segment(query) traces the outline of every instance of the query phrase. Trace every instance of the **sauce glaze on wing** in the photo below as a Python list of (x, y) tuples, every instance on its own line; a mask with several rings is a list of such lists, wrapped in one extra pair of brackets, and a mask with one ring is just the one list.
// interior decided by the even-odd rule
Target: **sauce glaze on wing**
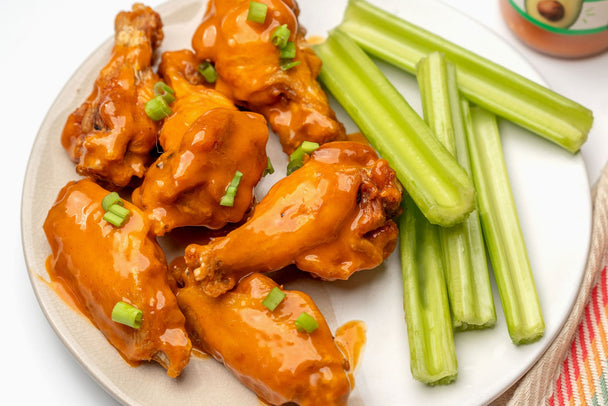
[[(255, 186), (261, 178), (267, 166), (266, 145), (268, 137), (268, 128), (265, 120), (260, 114), (218, 108), (214, 108), (206, 112), (193, 122), (184, 134), (178, 149), (164, 152), (149, 169), (144, 178), (142, 185), (133, 192), (133, 203), (140, 207), (152, 222), (154, 234), (163, 235), (174, 228), (188, 226), (203, 226), (214, 229), (221, 228), (227, 224), (241, 221), (252, 206)], [(243, 174), (232, 206), (225, 206), (220, 204), (222, 198), (237, 171)]]
[(220, 107), (225, 109), (238, 110), (233, 102), (228, 98), (208, 85), (197, 70), (200, 63), (192, 51), (188, 50), (162, 52), (159, 73), (165, 82), (174, 90), (176, 99), (171, 105), (172, 114), (164, 120), (159, 135), (159, 142), (164, 152), (175, 151), (180, 147), (182, 138), (194, 122), (204, 113), (214, 108)]
[[(216, 88), (233, 98), (236, 104), (264, 115), (274, 132), (278, 135), (285, 153), (290, 154), (304, 141), (321, 143), (345, 139), (344, 128), (329, 105), (327, 97), (316, 80), (321, 68), (321, 62), (304, 38), (305, 30), (298, 21), (299, 10), (296, 1), (272, 0), (259, 0), (269, 7), (264, 24), (247, 21), (249, 0), (210, 0), (205, 17), (193, 36), (192, 45), (199, 59), (213, 61), (219, 75)], [(280, 68), (280, 51), (271, 41), (271, 37), (278, 26), (286, 24), (291, 33), (290, 40), (296, 44), (296, 56), (294, 60), (300, 64), (286, 71)]]
[(190, 244), (186, 249), (185, 257), (188, 268), (208, 295), (217, 296), (232, 288), (241, 278), (253, 272), (270, 272), (294, 264), (300, 269), (325, 280), (347, 279), (356, 271), (375, 268), (395, 249), (398, 232), (397, 226), (392, 219), (400, 210), (402, 190), (394, 172), (385, 160), (379, 158), (371, 147), (355, 142), (332, 142), (323, 145), (311, 154), (310, 159), (299, 169), (277, 182), (255, 208), (252, 216), (241, 226), (205, 245)]
[[(208, 297), (196, 284), (188, 283), (177, 292), (178, 302), (186, 317), (188, 330), (195, 345), (221, 362), (244, 384), (252, 390), (263, 400), (273, 405), (280, 405), (290, 402), (304, 406), (321, 405), (325, 406), (346, 405), (351, 390), (354, 385), (351, 371), (354, 367), (340, 350), (322, 314), (309, 296), (299, 291), (285, 290), (286, 296), (272, 313), (261, 303), (273, 287), (279, 286), (271, 279), (256, 272), (240, 281), (235, 289), (217, 298)], [(297, 331), (294, 322), (303, 311), (314, 317), (320, 326), (311, 333)], [(365, 333), (361, 326), (355, 330), (359, 332), (357, 345), (362, 345)]]
[[(185, 319), (169, 286), (166, 258), (151, 232), (150, 224), (137, 207), (125, 201), (123, 205), (131, 211), (128, 220), (120, 229), (102, 219), (105, 212), (101, 205), (102, 200), (108, 192), (90, 180), (84, 179), (69, 183), (61, 190), (55, 203), (49, 211), (43, 227), (52, 251), (48, 272), (54, 282), (59, 283), (70, 293), (74, 302), (128, 362), (134, 365), (142, 361), (155, 360), (165, 367), (169, 376), (177, 377), (190, 360), (191, 343), (185, 331)], [(111, 316), (113, 308), (118, 301), (124, 301), (143, 311), (143, 320), (140, 329), (135, 329), (112, 321)]]
[(83, 104), (74, 111), (68, 118), (61, 137), (62, 144), (73, 161), (77, 164), (76, 169), (79, 174), (91, 177), (111, 188), (120, 188), (128, 185), (134, 178), (141, 178), (152, 159), (150, 152), (156, 145), (158, 125), (147, 116), (144, 110), (146, 102), (154, 97), (153, 86), (160, 79), (152, 68), (155, 51), (163, 39), (162, 23), (159, 15), (150, 8), (140, 4), (134, 4), (132, 11), (119, 13), (115, 20), (115, 42), (110, 61), (99, 73), (92, 92)]

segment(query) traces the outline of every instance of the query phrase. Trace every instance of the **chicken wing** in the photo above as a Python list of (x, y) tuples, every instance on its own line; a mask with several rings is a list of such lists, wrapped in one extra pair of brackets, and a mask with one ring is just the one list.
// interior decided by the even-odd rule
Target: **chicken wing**
[(128, 185), (133, 177), (141, 178), (152, 159), (150, 152), (156, 144), (158, 125), (147, 116), (144, 110), (145, 103), (154, 97), (153, 86), (159, 79), (152, 67), (154, 51), (160, 44), (163, 38), (162, 23), (159, 15), (150, 8), (140, 4), (134, 4), (131, 12), (120, 12), (115, 19), (115, 42), (110, 61), (99, 73), (92, 92), (83, 104), (70, 115), (64, 127), (61, 140), (71, 159), (77, 164), (76, 169), (79, 174), (92, 177), (112, 188), (119, 188)]
[[(219, 76), (216, 88), (229, 94), (238, 105), (265, 115), (271, 127), (279, 137), (284, 151), (289, 155), (304, 141), (322, 143), (345, 138), (344, 128), (329, 105), (327, 97), (316, 80), (321, 68), (321, 62), (304, 38), (305, 30), (298, 22), (299, 10), (295, 1), (285, 0), (264, 0), (268, 10), (264, 24), (247, 21), (249, 0), (210, 0), (204, 20), (193, 35), (192, 44), (198, 58), (213, 61)], [(290, 31), (290, 41), (295, 43), (296, 55), (293, 61), (300, 64), (287, 70), (280, 68), (280, 49), (271, 42), (271, 36), (278, 27), (285, 23)]]
[[(196, 284), (186, 286), (177, 292), (178, 302), (186, 317), (186, 323), (194, 345), (223, 363), (241, 382), (252, 390), (264, 401), (273, 405), (280, 405), (290, 402), (303, 406), (322, 405), (346, 405), (352, 384), (351, 364), (340, 351), (322, 314), (309, 296), (299, 291), (283, 291), (287, 295), (271, 313), (262, 303), (267, 294), (278, 285), (268, 277), (255, 273), (242, 280), (235, 289), (217, 298), (212, 298), (204, 294)], [(311, 333), (297, 331), (295, 321), (303, 311), (318, 321), (319, 327)]]
[[(206, 112), (192, 123), (184, 135), (178, 150), (164, 152), (149, 169), (140, 187), (134, 190), (132, 197), (134, 204), (141, 208), (152, 222), (155, 235), (162, 235), (176, 227), (191, 226), (203, 226), (214, 229), (220, 228), (227, 224), (241, 221), (253, 204), (253, 189), (262, 176), (267, 166), (266, 144), (268, 137), (268, 128), (265, 120), (260, 114), (216, 108)], [(221, 200), (237, 171), (242, 174), (234, 201), (231, 206), (222, 205)]]
[[(143, 361), (155, 360), (167, 369), (168, 376), (177, 377), (188, 362), (191, 350), (191, 343), (185, 330), (185, 319), (169, 286), (167, 264), (163, 252), (150, 231), (150, 224), (137, 207), (125, 201), (123, 205), (131, 211), (125, 224), (118, 228), (102, 219), (105, 213), (101, 203), (107, 191), (87, 178), (76, 182), (70, 182), (61, 190), (44, 223), (44, 230), (52, 250), (49, 271), (52, 279), (60, 283), (73, 297), (74, 302), (128, 362), (135, 365)], [(121, 300), (143, 311), (142, 327), (136, 329), (113, 321), (111, 316), (114, 305)]]
[(398, 230), (391, 218), (400, 210), (401, 189), (394, 172), (385, 160), (379, 158), (371, 147), (355, 142), (332, 142), (319, 147), (303, 166), (275, 184), (256, 207), (252, 216), (243, 225), (205, 245), (192, 244), (186, 247), (185, 256), (187, 268), (209, 296), (217, 296), (232, 288), (240, 278), (253, 272), (270, 272), (294, 263), (299, 268), (325, 280), (346, 279), (355, 271), (377, 267), (391, 253), (396, 245)]
[(159, 137), (160, 144), (165, 152), (178, 150), (183, 136), (192, 124), (205, 112), (213, 108), (219, 107), (232, 110), (238, 110), (232, 101), (221, 93), (208, 86), (197, 69), (200, 63), (192, 51), (188, 50), (168, 51), (162, 54), (158, 72), (164, 80), (175, 92), (176, 100), (171, 104), (172, 114), (164, 120)]

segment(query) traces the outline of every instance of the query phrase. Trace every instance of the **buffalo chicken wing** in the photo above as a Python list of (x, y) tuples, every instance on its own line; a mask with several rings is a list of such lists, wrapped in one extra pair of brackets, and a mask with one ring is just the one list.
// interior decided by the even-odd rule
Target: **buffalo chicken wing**
[[(179, 305), (186, 317), (186, 324), (194, 345), (220, 361), (244, 384), (256, 393), (261, 399), (273, 405), (280, 405), (290, 402), (303, 406), (322, 405), (346, 405), (352, 384), (351, 363), (340, 351), (322, 314), (309, 296), (299, 291), (282, 291), (287, 295), (272, 312), (261, 303), (277, 284), (270, 279), (258, 273), (254, 273), (241, 281), (235, 289), (217, 298), (208, 297), (196, 284), (186, 283), (186, 287), (179, 290), (177, 296)], [(319, 327), (310, 333), (298, 331), (294, 322), (303, 311), (317, 320)]]
[[(118, 228), (103, 219), (102, 201), (107, 191), (88, 179), (71, 182), (63, 188), (44, 222), (44, 230), (52, 250), (49, 273), (53, 279), (62, 285), (82, 311), (129, 363), (136, 364), (142, 361), (155, 360), (166, 368), (169, 376), (176, 377), (189, 362), (191, 344), (185, 329), (185, 319), (177, 305), (176, 297), (169, 287), (167, 265), (164, 254), (150, 231), (150, 224), (137, 207), (127, 202), (122, 203), (131, 212), (126, 223)], [(142, 325), (137, 329), (113, 321), (111, 316), (114, 307), (118, 301), (126, 302), (143, 312)]]
[[(141, 186), (134, 191), (132, 197), (134, 203), (142, 209), (153, 223), (154, 234), (161, 235), (177, 227), (190, 226), (203, 226), (213, 229), (218, 229), (229, 223), (240, 222), (252, 206), (254, 187), (258, 182), (267, 166), (267, 158), (265, 150), (268, 134), (268, 130), (265, 119), (260, 114), (230, 110), (222, 108), (216, 108), (208, 111), (192, 123), (184, 135), (179, 148), (175, 151), (165, 151), (148, 171)], [(221, 200), (237, 171), (242, 174), (234, 200), (233, 205), (222, 205)]]
[(191, 50), (181, 50), (179, 51), (167, 51), (162, 54), (159, 69), (159, 73), (165, 82), (174, 90), (176, 99), (171, 105), (172, 114), (164, 120), (159, 136), (159, 142), (165, 152), (172, 151), (179, 149), (182, 138), (192, 124), (205, 112), (216, 107), (233, 110), (237, 110), (233, 102), (221, 93), (208, 86), (202, 76), (197, 70), (200, 63)]
[[(321, 62), (304, 38), (305, 30), (298, 22), (298, 8), (295, 1), (283, 0), (263, 0), (268, 9), (264, 23), (247, 21), (249, 0), (210, 0), (204, 20), (193, 36), (192, 45), (199, 59), (213, 61), (219, 76), (216, 88), (230, 95), (238, 105), (263, 114), (280, 140), (284, 151), (289, 155), (304, 141), (321, 143), (344, 139), (344, 128), (329, 105), (327, 97), (316, 80), (321, 68)], [(285, 70), (281, 66), (280, 49), (272, 43), (271, 36), (280, 25), (286, 25), (290, 32), (289, 40), (295, 44), (295, 57), (289, 61), (298, 65)]]
[(117, 15), (115, 22), (115, 42), (110, 61), (99, 73), (92, 92), (85, 102), (70, 115), (65, 125), (62, 136), (62, 144), (73, 161), (77, 163), (76, 169), (79, 174), (92, 177), (110, 187), (119, 188), (129, 185), (133, 177), (141, 178), (152, 159), (150, 152), (156, 144), (158, 125), (147, 116), (144, 109), (146, 102), (154, 97), (153, 86), (160, 79), (152, 68), (154, 52), (163, 39), (162, 23), (159, 15), (150, 8), (136, 3), (131, 12), (122, 12)]
[(391, 219), (400, 209), (401, 189), (394, 172), (385, 160), (379, 158), (371, 147), (355, 142), (333, 142), (321, 146), (300, 169), (276, 183), (254, 209), (254, 213), (243, 225), (205, 245), (190, 244), (185, 251), (187, 268), (209, 296), (217, 296), (232, 288), (239, 279), (253, 272), (269, 272), (294, 264), (300, 269), (326, 280), (347, 279), (354, 271), (375, 268), (395, 249), (398, 231), (396, 224)]

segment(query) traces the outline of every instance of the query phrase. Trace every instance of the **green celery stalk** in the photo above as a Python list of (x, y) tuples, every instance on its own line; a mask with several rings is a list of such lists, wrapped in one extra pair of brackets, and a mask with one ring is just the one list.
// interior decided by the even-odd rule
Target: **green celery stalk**
[(388, 161), (408, 193), (431, 223), (446, 226), (453, 225), (463, 221), (475, 206), (475, 191), (470, 177), (449, 152), (436, 138), (428, 126), (412, 108), (367, 55), (346, 34), (334, 29), (323, 43), (315, 45), (314, 49), (323, 62), (319, 79), (343, 107), (377, 151)]
[(524, 344), (538, 340), (544, 334), (544, 322), (530, 264), (515, 205), (512, 194), (501, 145), (496, 116), (480, 107), (470, 107), (465, 101), (463, 105), (467, 138), (471, 160), (473, 177), (476, 186), (479, 211), (485, 239), (510, 337), (515, 344)]
[(351, 37), (367, 52), (411, 73), (415, 73), (416, 65), (422, 57), (434, 51), (440, 51), (457, 67), (459, 88), (466, 98), (472, 102), (531, 131), (540, 135), (572, 152), (578, 151), (586, 139), (593, 122), (592, 111), (546, 88), (443, 38), (391, 14), (363, 0), (349, 0), (340, 29)]
[(448, 300), (441, 255), (441, 248), (437, 231), (438, 226), (430, 224), (415, 205), (412, 200), (406, 197), (403, 204), (404, 212), (400, 218), (400, 250), (404, 293), (403, 291), (404, 307), (410, 354), (410, 368), (414, 378), (429, 385), (448, 384), (457, 378), (457, 361)]
[[(448, 294), (454, 328), (458, 330), (463, 330), (490, 327), (496, 323), (496, 316), (482, 231), (478, 212), (476, 208), (463, 222), (451, 227), (438, 229), (441, 243)], [(418, 61), (417, 76), (425, 119), (439, 139), (458, 160), (465, 170), (470, 174), (470, 166), (464, 126), (462, 118), (460, 95), (457, 88), (455, 68), (440, 53), (434, 52)]]

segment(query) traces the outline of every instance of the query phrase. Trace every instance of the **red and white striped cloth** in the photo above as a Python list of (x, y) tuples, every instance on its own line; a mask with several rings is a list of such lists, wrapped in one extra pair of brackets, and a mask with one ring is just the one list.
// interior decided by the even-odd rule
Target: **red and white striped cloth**
[(608, 260), (608, 165), (592, 189), (593, 201), (593, 218), (591, 242), (584, 278), (577, 300), (569, 317), (559, 335), (542, 357), (516, 385), (493, 403), (497, 405), (547, 405), (551, 406), (574, 405), (608, 405), (608, 278), (607, 270)]

